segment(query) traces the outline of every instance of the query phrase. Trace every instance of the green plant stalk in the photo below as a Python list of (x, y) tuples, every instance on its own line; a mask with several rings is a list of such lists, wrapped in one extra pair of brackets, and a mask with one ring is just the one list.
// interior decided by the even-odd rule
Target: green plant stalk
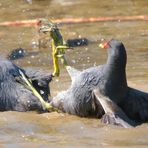
[(45, 102), (43, 98), (42, 97), (32, 85), (30, 81), (29, 81), (21, 70), (19, 70), (19, 74), (20, 73), (22, 78), (30, 89), (31, 89), (34, 95), (38, 98), (42, 105), (43, 109), (52, 110), (53, 108), (49, 103)]
[(51, 30), (50, 35), (52, 39), (52, 51), (53, 63), (54, 69), (53, 76), (59, 76), (60, 72), (58, 60), (58, 58), (60, 58), (62, 63), (65, 67), (69, 65), (68, 64), (64, 55), (65, 53), (65, 49), (66, 49), (70, 48), (64, 45), (63, 44), (63, 38), (58, 28), (54, 28), (54, 31), (52, 31)]

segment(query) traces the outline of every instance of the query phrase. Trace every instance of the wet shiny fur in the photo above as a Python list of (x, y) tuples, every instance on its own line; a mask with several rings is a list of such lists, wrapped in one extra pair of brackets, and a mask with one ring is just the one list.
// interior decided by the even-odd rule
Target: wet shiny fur
[(21, 69), (30, 80), (31, 78), (34, 87), (36, 88), (46, 101), (48, 100), (49, 88), (49, 86), (48, 85), (51, 80), (51, 75), (47, 73), (40, 70), (27, 69), (25, 70), (20, 68), (14, 64), (10, 61), (2, 58), (0, 58), (0, 111), (6, 111), (10, 110), (17, 111), (25, 111), (36, 110), (41, 111), (43, 110), (41, 104), (34, 94), (25, 86), (21, 83), (20, 84), (19, 78), (20, 74), (19, 73), (19, 69)]

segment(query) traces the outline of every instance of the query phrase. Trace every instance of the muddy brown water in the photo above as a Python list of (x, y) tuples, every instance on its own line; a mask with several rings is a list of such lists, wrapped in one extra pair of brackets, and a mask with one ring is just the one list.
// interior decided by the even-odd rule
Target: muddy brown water
[[(50, 147), (66, 147), (70, 148), (77, 147), (85, 148), (90, 147), (148, 147), (148, 124), (146, 123), (131, 129), (125, 129), (118, 127), (104, 125), (100, 123), (100, 120), (96, 119), (83, 118), (55, 112), (53, 113), (38, 114), (34, 112), (21, 113), (8, 111), (10, 112), (0, 112), (0, 147), (12, 148), (19, 147), (37, 147), (41, 148)], [(148, 92), (148, 21), (129, 21), (123, 22), (119, 21), (94, 23), (76, 24), (72, 24), (60, 26), (62, 32), (65, 39), (83, 37), (88, 38), (90, 42), (89, 46), (80, 47), (67, 51), (66, 53), (69, 64), (80, 70), (82, 70), (92, 66), (101, 64), (106, 61), (107, 54), (106, 50), (99, 49), (98, 44), (101, 38), (111, 39), (112, 38), (116, 38), (123, 41), (127, 49), (128, 58), (127, 69), (127, 74), (128, 84), (131, 86)], [(102, 1), (94, 0), (74, 0), (32, 0), (32, 4), (28, 3), (24, 0), (0, 0), (0, 22), (6, 21), (41, 18), (43, 17), (50, 18), (88, 17), (125, 15), (144, 15), (148, 14), (148, 0), (126, 0), (122, 1), (118, 0), (106, 0)], [(20, 47), (27, 49), (27, 52), (31, 53), (30, 55), (22, 59), (14, 61), (16, 64), (25, 67), (29, 67), (38, 68), (52, 72), (51, 48), (42, 48), (40, 49), (33, 45), (37, 40), (38, 36), (36, 29), (32, 27), (28, 28), (22, 27), (0, 27), (0, 55), (5, 57), (9, 54), (11, 50)], [(70, 85), (70, 79), (65, 69), (61, 66), (61, 78), (55, 78), (51, 85), (51, 90), (52, 96), (65, 89)]]

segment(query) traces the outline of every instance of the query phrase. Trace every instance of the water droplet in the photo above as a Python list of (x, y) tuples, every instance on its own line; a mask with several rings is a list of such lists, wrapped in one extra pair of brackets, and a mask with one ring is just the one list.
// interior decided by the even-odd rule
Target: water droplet
[(34, 54), (33, 56), (32, 54), (31, 58), (35, 58)]
[(27, 61), (28, 64), (31, 64), (31, 61)]
[(45, 92), (42, 90), (40, 90), (40, 94), (44, 94)]
[(59, 82), (59, 79), (54, 80), (57, 82)]
[(74, 65), (76, 62), (76, 60), (73, 59), (72, 62)]
[(32, 4), (32, 0), (25, 0), (30, 4)]
[(80, 128), (83, 130), (85, 128), (81, 126)]

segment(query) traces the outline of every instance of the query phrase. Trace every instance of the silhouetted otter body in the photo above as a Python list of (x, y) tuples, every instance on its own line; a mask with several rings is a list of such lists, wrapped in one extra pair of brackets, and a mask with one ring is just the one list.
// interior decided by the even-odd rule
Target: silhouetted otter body
[(56, 96), (55, 96), (51, 102), (53, 106), (57, 107), (65, 112), (81, 116), (91, 116), (89, 115), (101, 116), (105, 113), (100, 103), (98, 98), (97, 100), (93, 90), (97, 88), (101, 95), (105, 96), (121, 107), (126, 114), (133, 119), (137, 120), (146, 121), (148, 120), (148, 93), (144, 93), (140, 91), (132, 89), (127, 86), (126, 75), (125, 66), (126, 68), (126, 51), (124, 45), (120, 42), (116, 40), (112, 40), (107, 44), (108, 52), (108, 58), (106, 64), (99, 66), (90, 68), (81, 72), (74, 69), (70, 67), (68, 70), (72, 78), (72, 83), (69, 89), (65, 91), (60, 93)]
[(10, 61), (2, 58), (0, 58), (0, 111), (6, 111), (10, 110), (19, 111), (27, 111), (34, 110), (43, 111), (42, 106), (39, 100), (33, 94), (30, 90), (21, 83), (20, 83), (19, 79), (20, 75), (19, 70), (23, 71), (27, 77), (31, 79), (34, 87), (36, 88), (46, 101), (48, 100), (49, 88), (49, 86), (48, 85), (51, 80), (51, 75), (46, 73), (42, 71), (34, 70), (30, 69), (26, 69), (26, 71), (18, 67)]

